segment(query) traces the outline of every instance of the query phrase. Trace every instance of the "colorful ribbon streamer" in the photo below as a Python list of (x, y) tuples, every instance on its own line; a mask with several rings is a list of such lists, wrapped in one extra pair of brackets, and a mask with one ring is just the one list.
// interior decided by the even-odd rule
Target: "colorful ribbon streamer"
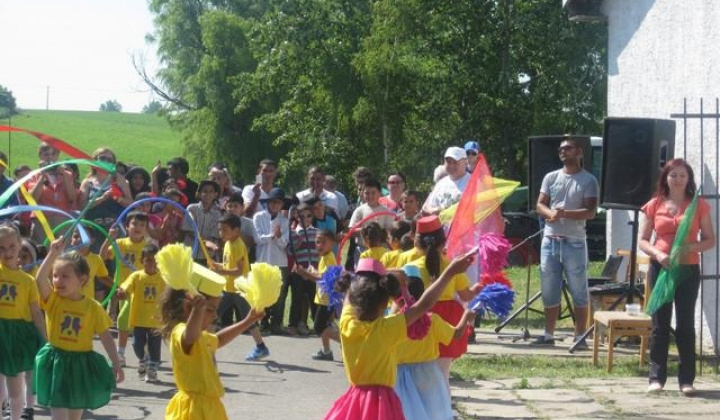
[(78, 158), (91, 159), (91, 156), (62, 140), (40, 132), (4, 125), (0, 125), (0, 132), (19, 132), (29, 134), (48, 144), (54, 148), (74, 158)]

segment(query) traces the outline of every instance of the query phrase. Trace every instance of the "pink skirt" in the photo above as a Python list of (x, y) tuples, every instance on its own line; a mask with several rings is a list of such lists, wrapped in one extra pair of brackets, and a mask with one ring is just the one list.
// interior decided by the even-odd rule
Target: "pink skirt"
[(402, 408), (401, 402), (393, 389), (385, 386), (373, 385), (375, 386), (351, 386), (348, 391), (336, 400), (329, 412), (325, 415), (324, 420), (405, 420)]
[[(446, 300), (444, 301), (438, 301), (431, 310), (452, 326), (456, 326), (462, 318), (464, 309), (460, 303), (454, 300)], [(439, 344), (440, 357), (449, 358), (458, 358), (467, 352), (469, 330), (467, 328), (462, 337), (452, 340), (447, 346)]]

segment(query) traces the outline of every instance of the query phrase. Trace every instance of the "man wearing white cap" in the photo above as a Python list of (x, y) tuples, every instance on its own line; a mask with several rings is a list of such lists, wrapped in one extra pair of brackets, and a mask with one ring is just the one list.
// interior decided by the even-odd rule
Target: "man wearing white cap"
[(468, 183), (470, 175), (466, 170), (467, 166), (467, 156), (466, 151), (462, 148), (453, 146), (447, 149), (444, 156), (445, 168), (448, 174), (437, 182), (424, 204), (422, 209), (424, 214), (438, 214), (443, 210), (458, 202)]

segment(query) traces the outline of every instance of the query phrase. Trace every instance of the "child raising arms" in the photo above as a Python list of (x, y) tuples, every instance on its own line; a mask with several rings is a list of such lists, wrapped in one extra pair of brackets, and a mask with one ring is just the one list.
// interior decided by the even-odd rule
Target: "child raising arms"
[[(108, 330), (111, 320), (100, 304), (91, 297), (84, 296), (81, 291), (83, 284), (87, 282), (90, 270), (86, 260), (76, 252), (62, 254), (64, 237), (60, 237), (51, 243), (49, 252), (39, 270), (36, 282), (42, 307), (45, 311), (48, 337), (48, 343), (39, 352), (35, 361), (35, 388), (39, 405), (51, 407), (52, 420), (76, 420), (81, 418), (83, 409), (96, 409), (107, 404), (116, 385), (124, 380), (124, 375), (113, 340)], [(93, 338), (97, 334), (112, 362), (112, 368), (103, 356), (93, 351)]]
[[(380, 419), (389, 420), (405, 420), (401, 403), (393, 389), (396, 381), (397, 365), (396, 346), (407, 338), (407, 326), (417, 320), (433, 306), (452, 277), (466, 270), (471, 263), (476, 249), (471, 252), (454, 259), (433, 284), (428, 287), (419, 300), (403, 313), (382, 317), (389, 298), (399, 296), (400, 284), (396, 275), (387, 274), (379, 262), (372, 260), (369, 264), (361, 260), (360, 266), (372, 266), (374, 271), (359, 271), (349, 287), (340, 321), (340, 333), (346, 373), (351, 384), (350, 389), (336, 401), (324, 419), (329, 420), (351, 419), (358, 420)], [(346, 276), (341, 280), (346, 284), (351, 280)]]
[[(42, 315), (38, 305), (38, 296), (33, 277), (21, 270), (18, 257), (21, 246), (21, 239), (17, 229), (9, 225), (0, 225), (0, 382), (6, 382), (9, 394), (11, 420), (19, 420), (23, 412), (24, 380), (27, 375), (21, 373), (33, 371), (35, 356), (45, 340), (45, 328)], [(32, 409), (33, 401), (28, 401), (28, 409)], [(28, 381), (28, 387), (32, 389), (32, 382)], [(4, 400), (5, 395), (0, 395), (0, 400)]]
[(199, 293), (192, 297), (183, 290), (176, 290), (169, 287), (165, 290), (161, 306), (163, 327), (162, 332), (163, 337), (168, 340), (172, 359), (173, 374), (178, 390), (166, 407), (165, 420), (224, 420), (228, 418), (220, 397), (224, 396), (224, 389), (219, 377), (214, 357), (216, 350), (227, 344), (264, 316), (264, 312), (256, 312), (253, 308), (243, 320), (221, 330), (215, 334), (208, 332), (215, 321), (221, 294), (226, 283), (222, 277), (217, 278), (207, 269), (202, 276), (195, 272), (191, 281)]

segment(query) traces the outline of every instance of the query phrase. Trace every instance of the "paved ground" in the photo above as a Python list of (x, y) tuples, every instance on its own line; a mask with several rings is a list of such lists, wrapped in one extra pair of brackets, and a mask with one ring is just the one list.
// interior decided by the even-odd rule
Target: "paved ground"
[[(646, 377), (599, 379), (571, 379), (545, 378), (528, 376), (524, 383), (520, 378), (492, 381), (456, 382), (452, 384), (453, 400), (460, 413), (458, 417), (464, 419), (638, 419), (669, 420), (720, 419), (720, 381), (709, 371), (696, 379), (697, 395), (689, 399), (679, 392), (675, 377), (669, 379), (665, 391), (656, 395), (648, 395), (646, 391), (648, 383)], [(488, 331), (478, 333), (478, 339), (481, 344), (469, 346), (468, 352), (475, 355), (503, 354), (518, 355), (539, 354), (549, 357), (580, 358), (592, 360), (592, 341), (588, 341), (591, 349), (567, 353), (571, 342), (570, 336), (553, 347), (531, 347), (527, 341), (519, 340), (513, 342), (512, 338), (521, 337), (518, 331), (504, 331), (504, 338)], [(617, 355), (638, 355), (638, 347), (618, 347), (614, 350)], [(605, 369), (605, 348), (601, 347), (599, 369)]]
[[(714, 419), (720, 418), (720, 382), (708, 373), (697, 380), (698, 396), (688, 399), (675, 390), (674, 383), (669, 382), (667, 391), (660, 395), (646, 396), (647, 378), (590, 379), (562, 380), (550, 378), (528, 377), (526, 383), (521, 383), (519, 378), (495, 381), (454, 382), (452, 391), (458, 419)], [(266, 338), (272, 356), (261, 362), (245, 362), (244, 357), (253, 344), (249, 336), (242, 336), (218, 352), (217, 359), (227, 391), (224, 400), (230, 419), (277, 420), (308, 420), (321, 419), (336, 398), (348, 387), (341, 362), (316, 362), (309, 358), (319, 347), (319, 339), (313, 338), (270, 337)], [(160, 384), (147, 384), (138, 380), (135, 370), (136, 360), (129, 347), (127, 377), (108, 406), (85, 415), (83, 419), (162, 419), (165, 407), (174, 392), (167, 347), (163, 347), (163, 365), (159, 374)], [(550, 357), (568, 357), (567, 344), (561, 343), (553, 349), (539, 349), (528, 346), (526, 342), (499, 339), (497, 334), (484, 331), (478, 335), (481, 343), (470, 347), (469, 352), (477, 354), (546, 354)], [(591, 358), (591, 351), (580, 351), (570, 357)], [(47, 411), (39, 410), (37, 419), (49, 418)], [(636, 353), (637, 349), (620, 349), (620, 353)], [(339, 348), (334, 345), (336, 359), (340, 358)]]

